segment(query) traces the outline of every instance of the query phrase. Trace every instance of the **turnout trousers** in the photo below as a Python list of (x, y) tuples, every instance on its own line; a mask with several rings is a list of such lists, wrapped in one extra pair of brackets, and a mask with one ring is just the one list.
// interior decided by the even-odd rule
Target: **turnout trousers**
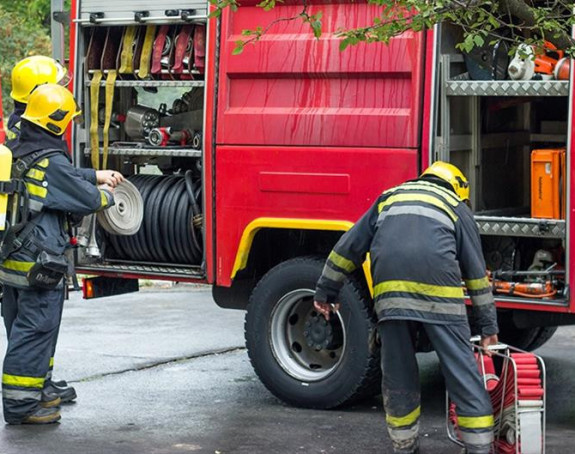
[(2, 390), (4, 417), (7, 423), (18, 423), (35, 411), (39, 406), (45, 382), (53, 363), (53, 356), (61, 320), (64, 298), (64, 288), (62, 284), (55, 290), (19, 289), (5, 285), (2, 303), (2, 312), (8, 335), (8, 345), (3, 365)]
[(489, 454), (493, 439), (493, 412), (489, 396), (483, 384), (470, 344), (470, 330), (467, 324), (440, 325), (406, 320), (391, 320), (379, 322), (378, 329), (381, 341), (382, 393), (388, 431), (396, 453), (414, 453), (418, 446), (419, 419), (421, 410), (420, 405), (420, 394), (419, 373), (416, 357), (416, 338), (418, 330), (423, 329), (438, 355), (447, 390), (457, 407), (458, 423), (462, 439), (469, 454)]

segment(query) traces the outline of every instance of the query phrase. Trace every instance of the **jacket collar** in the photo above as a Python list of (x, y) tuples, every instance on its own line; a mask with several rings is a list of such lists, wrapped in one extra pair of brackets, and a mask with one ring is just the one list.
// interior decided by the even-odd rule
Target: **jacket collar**
[(21, 158), (39, 150), (52, 149), (61, 151), (71, 161), (68, 147), (66, 141), (62, 140), (62, 136), (57, 136), (30, 122), (22, 118), (20, 135), (18, 143), (13, 148), (13, 158)]

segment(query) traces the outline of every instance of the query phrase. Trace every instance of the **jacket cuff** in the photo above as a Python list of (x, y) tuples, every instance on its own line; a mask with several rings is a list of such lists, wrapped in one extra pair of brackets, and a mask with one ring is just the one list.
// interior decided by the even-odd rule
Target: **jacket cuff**
[(486, 337), (498, 334), (499, 332), (498, 326), (496, 325), (488, 325), (490, 326), (483, 327), (481, 330), (481, 335), (484, 337)]

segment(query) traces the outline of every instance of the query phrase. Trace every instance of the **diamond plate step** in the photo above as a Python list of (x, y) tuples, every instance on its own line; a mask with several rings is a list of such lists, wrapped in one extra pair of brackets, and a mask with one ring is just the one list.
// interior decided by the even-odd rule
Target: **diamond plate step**
[(530, 218), (512, 218), (481, 216), (474, 216), (478, 225), (480, 233), (484, 235), (512, 236), (523, 237), (559, 238), (563, 240), (566, 236), (566, 224), (564, 220), (553, 220)]
[(569, 81), (468, 81), (446, 81), (446, 94), (449, 96), (568, 96), (569, 92)]

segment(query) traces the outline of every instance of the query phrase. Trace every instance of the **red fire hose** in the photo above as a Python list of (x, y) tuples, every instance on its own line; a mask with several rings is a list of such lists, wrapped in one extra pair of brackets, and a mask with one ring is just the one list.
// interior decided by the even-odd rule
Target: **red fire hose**
[[(522, 352), (505, 345), (501, 345), (498, 352), (494, 352), (494, 357), (499, 359), (494, 362), (493, 358), (484, 355), (478, 347), (475, 354), (479, 370), (484, 379), (485, 385), (491, 399), (494, 413), (494, 454), (501, 454), (544, 453), (545, 425), (545, 373), (543, 361), (534, 354)], [(448, 408), (448, 432), (451, 439), (462, 445), (457, 424), (457, 409), (455, 403), (450, 402)], [(499, 374), (496, 371), (495, 364), (500, 364)]]

